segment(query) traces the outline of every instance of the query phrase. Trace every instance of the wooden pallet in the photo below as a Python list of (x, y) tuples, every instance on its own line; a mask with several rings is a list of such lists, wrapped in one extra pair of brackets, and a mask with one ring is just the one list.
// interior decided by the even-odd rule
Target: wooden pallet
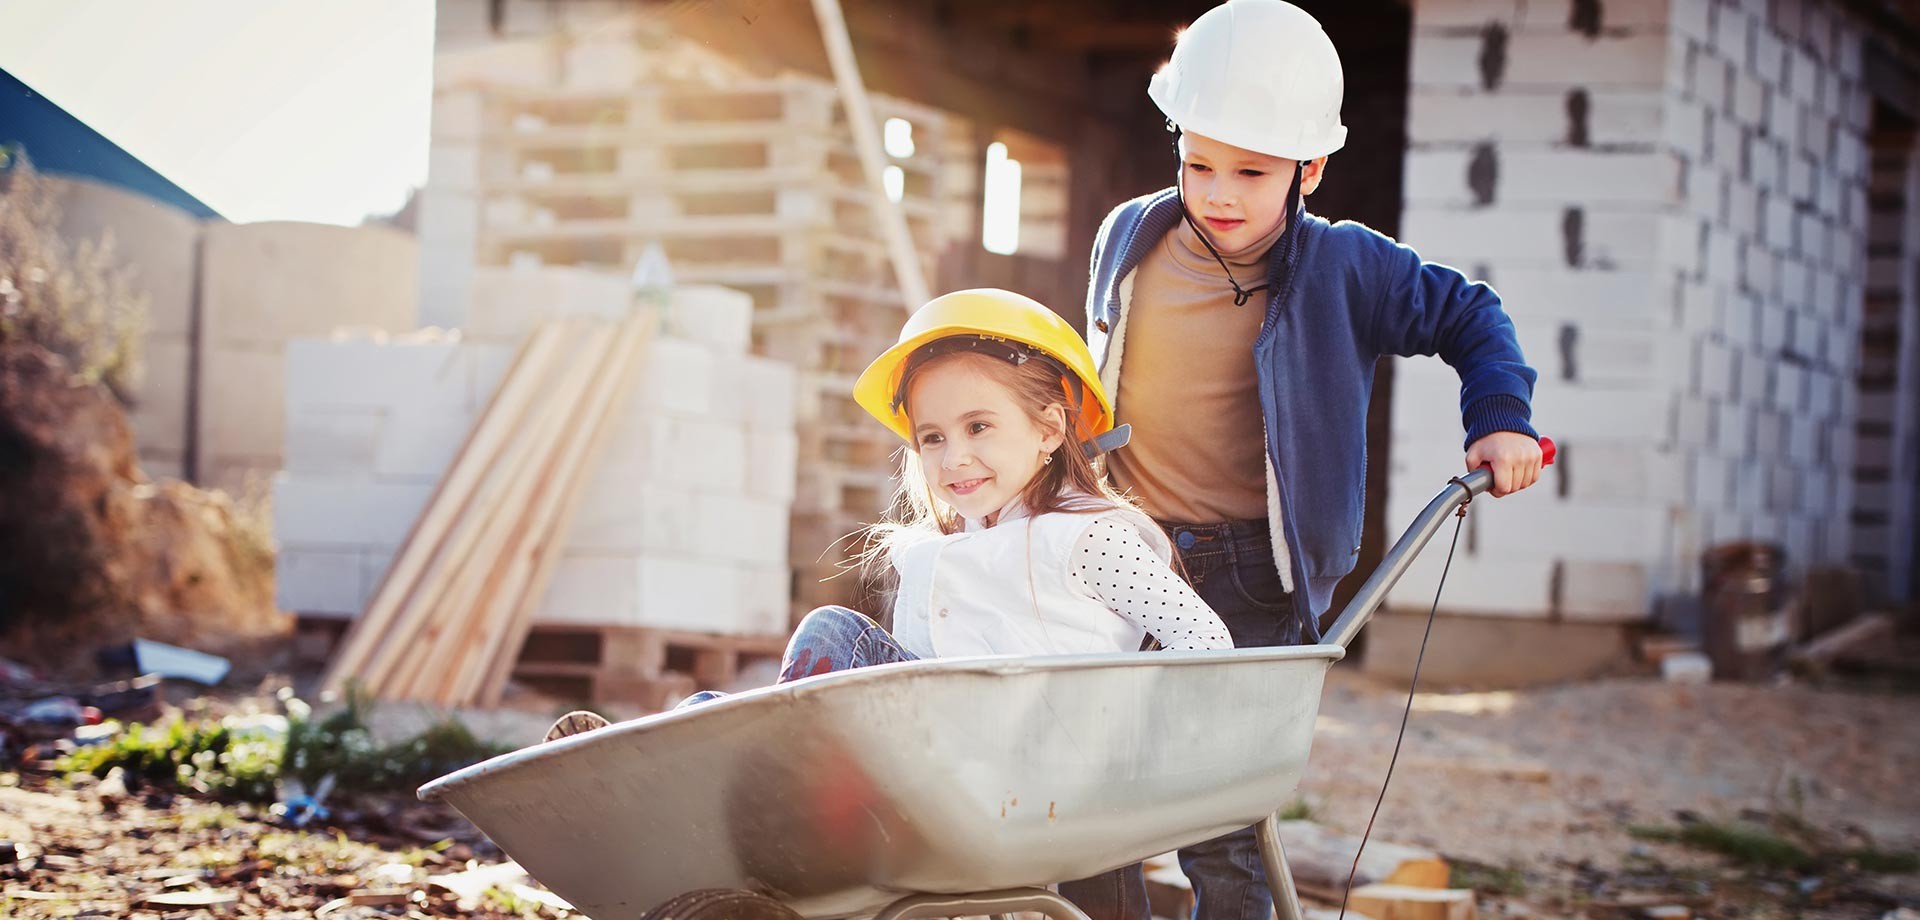
[(516, 683), (558, 698), (588, 703), (622, 703), (664, 709), (698, 689), (722, 689), (732, 685), (744, 667), (760, 662), (779, 662), (788, 638), (782, 635), (736, 636), (634, 627), (583, 627), (552, 625), (534, 628), (523, 647), (511, 675)]

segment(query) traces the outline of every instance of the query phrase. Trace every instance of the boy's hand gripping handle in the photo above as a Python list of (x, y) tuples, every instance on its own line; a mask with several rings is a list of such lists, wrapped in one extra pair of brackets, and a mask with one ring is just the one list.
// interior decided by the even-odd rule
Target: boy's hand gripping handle
[[(1494, 476), (1485, 464), (1480, 469), (1449, 481), (1447, 488), (1433, 499), (1386, 554), (1379, 565), (1327, 631), (1322, 643), (1347, 646), (1376, 611), (1389, 591), (1448, 516), (1476, 496), (1491, 490)], [(1539, 441), (1542, 452), (1543, 466), (1553, 465), (1557, 449), (1551, 438), (1541, 437)]]

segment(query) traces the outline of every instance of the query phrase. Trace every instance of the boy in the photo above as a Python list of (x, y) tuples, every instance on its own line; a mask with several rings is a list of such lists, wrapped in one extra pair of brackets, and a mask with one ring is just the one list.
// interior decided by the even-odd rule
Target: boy
[[(1343, 146), (1341, 65), (1333, 45), (1312, 16), (1282, 0), (1230, 0), (1194, 21), (1148, 89), (1174, 133), (1181, 166), (1175, 187), (1121, 204), (1104, 220), (1093, 250), (1086, 334), (1120, 421), (1133, 424), (1133, 443), (1109, 457), (1109, 474), (1168, 529), (1196, 590), (1225, 621), (1239, 647), (1314, 643), (1336, 583), (1353, 568), (1359, 547), (1365, 479), (1365, 422), (1375, 361), (1381, 355), (1438, 354), (1460, 373), (1467, 469), (1491, 465), (1497, 496), (1525, 489), (1538, 478), (1542, 454), (1529, 421), (1534, 371), (1527, 366), (1495, 292), (1358, 223), (1331, 224), (1304, 211), (1303, 201), (1324, 179), (1327, 155)], [(1266, 920), (1272, 904), (1251, 828), (1182, 850), (1179, 859), (1195, 890), (1197, 920)], [(1134, 873), (1066, 884), (1060, 889), (1094, 916), (1141, 916), (1145, 882)]]

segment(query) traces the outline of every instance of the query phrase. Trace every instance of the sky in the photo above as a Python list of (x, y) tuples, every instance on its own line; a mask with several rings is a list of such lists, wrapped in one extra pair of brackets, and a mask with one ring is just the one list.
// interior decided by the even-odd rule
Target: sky
[(0, 66), (233, 221), (298, 220), (354, 225), (367, 216), (393, 213), (426, 178), (434, 11), (430, 0), (0, 0)]

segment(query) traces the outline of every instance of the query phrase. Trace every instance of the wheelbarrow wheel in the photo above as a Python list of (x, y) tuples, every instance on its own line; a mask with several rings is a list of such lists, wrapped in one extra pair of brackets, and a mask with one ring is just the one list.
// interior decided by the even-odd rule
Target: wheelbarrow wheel
[(801, 916), (782, 902), (761, 893), (738, 889), (700, 889), (679, 895), (657, 906), (642, 916), (642, 920), (801, 920)]

